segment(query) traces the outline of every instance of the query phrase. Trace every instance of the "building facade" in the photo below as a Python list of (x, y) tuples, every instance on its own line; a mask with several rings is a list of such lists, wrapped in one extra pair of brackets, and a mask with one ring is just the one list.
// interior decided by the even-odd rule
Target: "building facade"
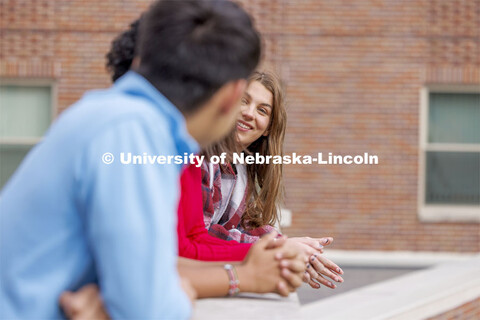
[[(284, 81), (288, 102), (288, 123), (285, 152), (306, 155), (362, 155), (366, 152), (379, 156), (379, 165), (285, 165), (286, 207), (293, 212), (291, 225), (283, 230), (287, 235), (334, 236), (334, 249), (466, 252), (480, 252), (480, 0), (356, 1), (273, 0), (243, 0), (242, 4), (251, 12), (264, 37), (265, 53), (264, 67), (274, 69)], [(1, 178), (2, 185), (26, 152), (39, 140), (51, 122), (87, 90), (107, 87), (111, 82), (103, 64), (111, 41), (148, 7), (150, 1), (34, 0), (26, 1), (1, 0), (0, 5), (0, 124)]]

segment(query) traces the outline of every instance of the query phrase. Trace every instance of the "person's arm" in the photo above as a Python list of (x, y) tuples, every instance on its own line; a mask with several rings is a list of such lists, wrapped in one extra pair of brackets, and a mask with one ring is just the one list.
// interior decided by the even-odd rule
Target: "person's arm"
[(184, 170), (181, 177), (181, 194), (178, 209), (178, 227), (177, 231), (178, 235), (179, 255), (183, 257), (207, 261), (242, 261), (249, 251), (251, 244), (239, 243), (235, 241), (228, 241), (217, 238), (209, 234), (205, 227), (202, 208), (203, 204), (201, 184), (201, 172), (199, 168), (191, 165)]
[(179, 232), (179, 256), (187, 258), (196, 259), (204, 261), (242, 261), (246, 256), (252, 245), (251, 243), (239, 243), (235, 241), (230, 241), (219, 239), (209, 234), (203, 224), (195, 228), (203, 228), (199, 232), (195, 232), (195, 229), (188, 230), (193, 233), (183, 236)]
[[(164, 126), (157, 124), (154, 131), (150, 125), (141, 122), (146, 120), (129, 118), (98, 134), (90, 145), (81, 162), (77, 174), (83, 199), (78, 203), (85, 203), (84, 213), (85, 229), (93, 256), (103, 299), (106, 309), (112, 318), (170, 318), (183, 319), (188, 317), (191, 307), (188, 298), (181, 289), (176, 266), (177, 245), (176, 240), (176, 209), (177, 205), (179, 169), (172, 165), (147, 164), (139, 165), (121, 163), (120, 152), (130, 152), (134, 155), (147, 155), (171, 154), (175, 152), (173, 145), (165, 145), (165, 140), (160, 138), (169, 134)], [(110, 152), (116, 157), (112, 164), (102, 164), (102, 154)]]
[[(272, 233), (267, 235), (257, 242), (251, 249), (242, 264), (236, 266), (236, 270), (238, 275), (240, 292), (251, 292), (260, 293), (275, 292), (285, 296), (294, 291), (301, 284), (305, 267), (305, 263), (306, 257), (291, 246), (285, 246), (285, 239), (279, 237), (276, 242), (277, 233)], [(215, 266), (196, 267), (188, 266), (179, 266), (179, 271), (182, 277), (189, 279), (199, 298), (216, 297), (228, 294), (229, 284), (229, 279), (223, 267)]]

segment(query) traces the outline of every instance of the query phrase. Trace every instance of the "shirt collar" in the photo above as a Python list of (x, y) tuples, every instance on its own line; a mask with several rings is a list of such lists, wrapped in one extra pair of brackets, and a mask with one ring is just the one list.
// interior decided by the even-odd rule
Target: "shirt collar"
[(189, 133), (187, 129), (185, 119), (183, 115), (174, 104), (173, 104), (145, 78), (139, 74), (133, 71), (129, 71), (123, 76), (115, 82), (114, 86), (116, 89), (131, 95), (140, 96), (149, 100), (153, 104), (155, 105), (156, 109), (167, 117), (172, 125), (172, 130), (179, 153), (197, 153), (200, 149), (198, 144), (195, 140)]

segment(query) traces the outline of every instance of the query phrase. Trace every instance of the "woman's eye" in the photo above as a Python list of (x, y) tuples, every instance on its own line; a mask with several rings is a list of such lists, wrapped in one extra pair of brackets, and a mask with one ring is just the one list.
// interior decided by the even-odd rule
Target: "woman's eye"
[(268, 113), (266, 109), (262, 107), (263, 108), (259, 108), (259, 111), (264, 114), (267, 115)]
[(242, 98), (241, 103), (245, 105), (246, 105), (248, 101), (244, 98)]

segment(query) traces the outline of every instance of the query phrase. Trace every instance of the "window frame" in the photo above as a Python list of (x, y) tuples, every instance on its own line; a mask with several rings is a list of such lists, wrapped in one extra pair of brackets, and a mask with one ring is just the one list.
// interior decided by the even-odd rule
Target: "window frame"
[(429, 117), (429, 99), (430, 93), (469, 93), (480, 94), (480, 87), (476, 85), (431, 84), (421, 88), (420, 92), (419, 143), (418, 189), (418, 214), (420, 221), (429, 222), (480, 222), (480, 205), (471, 205), (427, 204), (425, 200), (426, 174), (426, 153), (429, 151), (443, 151), (476, 152), (480, 153), (480, 144), (439, 143), (428, 143)]
[[(57, 116), (58, 108), (58, 84), (55, 79), (47, 78), (37, 78), (33, 79), (17, 78), (12, 78), (0, 77), (0, 86), (6, 86), (10, 85), (22, 87), (50, 87), (50, 100), (51, 98), (50, 109), (51, 114), (50, 117), (50, 121), (48, 125), (49, 128)], [(43, 140), (43, 136), (34, 138), (10, 137), (11, 138), (0, 137), (0, 146), (17, 146), (28, 147), (32, 148), (38, 143)]]
[[(6, 86), (10, 85), (24, 87), (50, 87), (51, 103), (51, 116), (49, 126), (53, 123), (57, 115), (58, 107), (57, 103), (58, 87), (57, 81), (53, 79), (43, 78), (28, 79), (18, 78), (6, 78), (0, 77), (0, 86)], [(43, 139), (43, 137), (33, 138), (4, 138), (0, 137), (0, 145), (18, 145), (33, 146), (39, 142)]]

